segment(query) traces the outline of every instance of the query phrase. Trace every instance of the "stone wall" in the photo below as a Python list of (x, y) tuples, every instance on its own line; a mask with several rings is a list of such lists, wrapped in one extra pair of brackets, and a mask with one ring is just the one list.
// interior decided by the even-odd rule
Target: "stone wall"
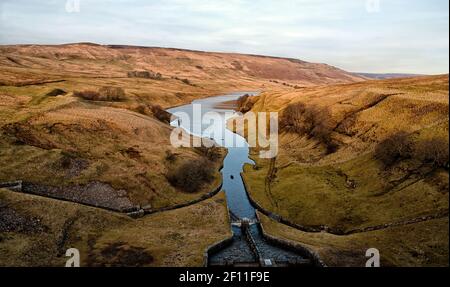
[[(299, 243), (288, 240), (271, 235), (266, 232), (263, 225), (259, 224), (260, 229), (263, 236), (267, 241), (273, 244), (289, 248), (289, 249), (299, 253), (306, 258), (310, 259), (315, 266), (322, 267), (328, 267), (325, 263), (320, 257), (318, 253), (306, 247)], [(258, 221), (260, 221), (259, 215), (257, 214)]]
[(234, 233), (231, 226), (231, 216), (230, 211), (227, 206), (228, 217), (230, 225), (230, 228), (231, 236), (219, 242), (212, 245), (207, 248), (204, 254), (204, 267), (208, 267), (209, 261), (209, 257), (213, 254), (218, 252), (223, 249), (232, 244), (234, 236)]
[[(272, 243), (281, 246), (287, 247), (301, 254), (312, 261), (314, 265), (324, 267), (327, 265), (322, 261), (320, 257), (315, 251), (311, 250), (300, 244), (296, 243), (280, 238), (278, 238), (267, 233), (266, 233), (262, 224), (258, 224), (264, 237), (267, 241)], [(262, 208), (251, 196), (248, 190), (248, 185), (242, 172), (241, 177), (244, 184), (244, 187), (250, 202), (258, 211), (279, 223), (301, 230), (307, 232), (321, 232), (322, 230), (318, 228), (314, 228), (301, 226), (290, 222), (284, 219), (280, 216)], [(260, 219), (257, 213), (258, 220), (260, 223)]]

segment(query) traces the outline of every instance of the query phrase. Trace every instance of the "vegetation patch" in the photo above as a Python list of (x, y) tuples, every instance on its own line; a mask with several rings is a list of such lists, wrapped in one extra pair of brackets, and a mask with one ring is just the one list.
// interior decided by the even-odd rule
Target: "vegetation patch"
[(114, 102), (118, 101), (122, 101), (126, 100), (125, 92), (122, 88), (118, 87), (107, 87), (105, 86), (96, 91), (91, 90), (77, 91), (74, 92), (74, 96), (77, 97), (90, 101), (110, 101)]
[(131, 246), (123, 242), (115, 242), (104, 248), (100, 252), (103, 257), (101, 263), (93, 263), (91, 267), (143, 267), (151, 265), (154, 261), (153, 256), (147, 251), (144, 248), (140, 247)]
[(338, 146), (333, 140), (331, 136), (333, 131), (333, 127), (330, 121), (332, 119), (330, 110), (326, 107), (320, 107), (312, 105), (307, 105), (300, 102), (299, 103), (289, 104), (283, 112), (280, 123), (282, 130), (308, 136), (308, 137), (316, 140), (326, 146), (328, 154), (335, 152)]
[(246, 113), (250, 111), (253, 107), (254, 105), (254, 101), (250, 100), (253, 98), (250, 95), (246, 94), (245, 95), (238, 98), (237, 103), (238, 111), (242, 113)]
[(56, 88), (58, 89), (54, 89), (47, 93), (46, 96), (50, 97), (54, 97), (62, 95), (66, 95), (67, 93), (67, 92), (61, 89), (60, 89)]
[(193, 161), (189, 161), (172, 170), (168, 173), (167, 177), (169, 181), (173, 186), (181, 189), (187, 192), (192, 193), (199, 191), (202, 185), (207, 183), (211, 183), (214, 179), (214, 166), (209, 160), (203, 159)]
[(164, 123), (169, 124), (171, 120), (172, 115), (168, 112), (163, 109), (160, 105), (141, 104), (132, 109), (141, 114), (154, 117), (160, 121)]
[(216, 162), (223, 158), (222, 148), (216, 146), (210, 147), (200, 146), (202, 147), (197, 147), (196, 149), (200, 154), (204, 156), (209, 160), (213, 162)]
[(448, 170), (449, 162), (449, 151), (448, 147), (449, 145), (448, 138), (436, 136), (426, 139), (420, 139), (417, 141), (413, 141), (410, 135), (404, 132), (398, 132), (391, 135), (376, 146), (375, 151), (375, 157), (387, 168), (402, 160), (410, 159), (420, 163), (420, 164), (430, 166), (433, 170), (439, 168), (444, 168)]
[(127, 73), (127, 76), (130, 78), (140, 78), (158, 80), (162, 80), (162, 78), (163, 78), (161, 73), (159, 73), (151, 71), (131, 71)]

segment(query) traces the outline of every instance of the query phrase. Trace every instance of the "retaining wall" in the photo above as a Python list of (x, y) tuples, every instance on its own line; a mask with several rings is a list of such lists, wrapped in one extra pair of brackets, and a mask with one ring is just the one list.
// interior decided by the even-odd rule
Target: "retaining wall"
[(228, 219), (230, 228), (231, 236), (223, 240), (208, 247), (205, 251), (204, 256), (204, 260), (203, 265), (204, 267), (208, 267), (209, 261), (209, 256), (220, 251), (221, 250), (232, 244), (234, 236), (234, 234), (231, 223), (231, 212), (228, 207), (228, 204), (227, 207)]
[[(294, 251), (311, 260), (314, 265), (320, 267), (328, 267), (322, 259), (321, 259), (319, 254), (315, 251), (308, 248), (297, 242), (295, 242), (281, 238), (268, 234), (265, 230), (263, 225), (259, 223), (259, 227), (264, 238), (269, 242), (276, 245), (286, 247)], [(258, 221), (260, 221), (259, 215), (257, 214)]]
[[(300, 244), (296, 243), (280, 238), (271, 235), (265, 232), (263, 225), (260, 222), (259, 226), (261, 230), (263, 236), (268, 242), (289, 248), (297, 252), (307, 258), (311, 259), (314, 265), (324, 267), (326, 267), (326, 265), (315, 251), (311, 250)], [(314, 232), (316, 233), (324, 230), (317, 228), (301, 226), (294, 223), (288, 221), (284, 219), (280, 216), (262, 208), (251, 196), (249, 192), (248, 185), (242, 172), (241, 177), (244, 184), (244, 188), (246, 192), (250, 202), (258, 211), (279, 223), (301, 230), (307, 232)], [(259, 216), (256, 214), (258, 221), (261, 222)]]
[(241, 177), (244, 184), (244, 188), (246, 192), (250, 202), (255, 208), (263, 214), (276, 221), (283, 224), (305, 232), (316, 233), (322, 232), (326, 232), (337, 235), (346, 235), (346, 233), (340, 230), (328, 227), (324, 225), (314, 226), (306, 226), (297, 224), (290, 221), (277, 214), (276, 214), (265, 209), (253, 199), (249, 191), (249, 188), (244, 176), (241, 172)]

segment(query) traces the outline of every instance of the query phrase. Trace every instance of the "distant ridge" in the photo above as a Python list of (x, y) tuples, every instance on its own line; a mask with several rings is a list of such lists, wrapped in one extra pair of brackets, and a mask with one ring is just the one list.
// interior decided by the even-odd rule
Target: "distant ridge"
[(356, 75), (364, 77), (371, 79), (386, 79), (405, 78), (411, 78), (416, 77), (425, 76), (427, 75), (420, 74), (416, 74), (398, 73), (353, 73)]

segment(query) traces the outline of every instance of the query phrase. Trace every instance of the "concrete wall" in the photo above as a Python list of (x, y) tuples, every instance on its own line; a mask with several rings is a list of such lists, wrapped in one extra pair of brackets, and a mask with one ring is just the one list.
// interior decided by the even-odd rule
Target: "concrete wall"
[[(259, 224), (262, 233), (264, 237), (268, 242), (289, 248), (301, 254), (312, 261), (314, 265), (322, 267), (326, 267), (326, 265), (315, 251), (309, 249), (299, 243), (295, 243), (281, 238), (276, 237), (265, 232), (264, 227), (260, 224)], [(314, 228), (306, 227), (295, 224), (284, 219), (280, 216), (262, 208), (251, 196), (248, 190), (248, 185), (242, 172), (241, 177), (244, 184), (245, 189), (250, 202), (258, 211), (279, 223), (301, 230), (305, 232), (320, 232), (323, 230)], [(261, 222), (259, 217), (257, 213), (258, 222)]]
[[(267, 241), (273, 244), (289, 248), (289, 249), (299, 253), (306, 258), (310, 259), (315, 266), (322, 267), (328, 267), (325, 263), (320, 257), (318, 253), (308, 248), (297, 242), (295, 242), (274, 236), (266, 232), (263, 225), (259, 224), (260, 229), (263, 236)], [(257, 215), (258, 220), (260, 220), (258, 213)]]
[[(228, 220), (230, 228), (231, 236), (223, 240), (208, 247), (205, 251), (204, 256), (204, 260), (203, 265), (204, 267), (208, 267), (209, 260), (209, 256), (213, 254), (218, 252), (224, 248), (232, 244), (234, 235), (231, 224), (231, 215), (227, 205)], [(222, 185), (220, 188), (221, 189)]]

